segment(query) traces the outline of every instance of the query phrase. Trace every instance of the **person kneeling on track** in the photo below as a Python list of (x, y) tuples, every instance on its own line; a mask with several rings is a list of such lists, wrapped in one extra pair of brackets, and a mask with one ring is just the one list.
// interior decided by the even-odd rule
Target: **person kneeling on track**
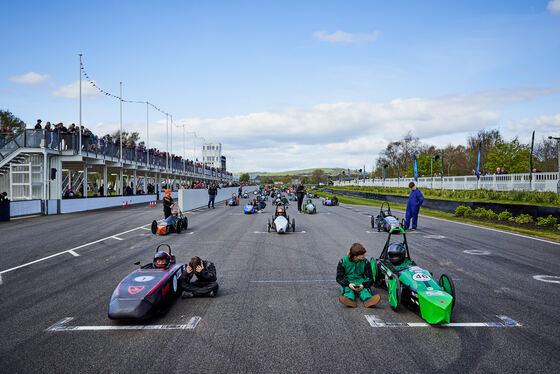
[[(196, 296), (206, 296), (215, 297), (219, 287), (217, 281), (215, 265), (211, 262), (207, 260), (202, 260), (196, 256), (190, 260), (185, 273), (183, 273), (179, 280), (182, 291), (182, 298), (190, 298)], [(197, 280), (191, 283), (192, 276), (196, 274)]]
[(163, 204), (164, 218), (167, 219), (170, 215), (171, 217), (171, 209), (174, 204), (174, 200), (171, 196), (171, 192), (168, 188), (167, 190), (166, 188), (163, 200)]
[(373, 277), (370, 262), (365, 257), (366, 249), (359, 243), (354, 243), (351, 247), (347, 255), (340, 260), (337, 266), (337, 272), (336, 281), (341, 285), (341, 295), (338, 300), (343, 304), (353, 308), (357, 306), (355, 299), (357, 293), (363, 302), (365, 307), (369, 308), (378, 303), (380, 299), (379, 295), (372, 295), (370, 287), (373, 285)]

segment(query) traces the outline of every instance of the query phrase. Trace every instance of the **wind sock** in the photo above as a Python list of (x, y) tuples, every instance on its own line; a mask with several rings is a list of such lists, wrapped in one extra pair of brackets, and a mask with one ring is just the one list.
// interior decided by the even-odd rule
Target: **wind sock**
[(477, 180), (481, 177), (480, 176), (479, 170), (480, 166), (481, 148), (482, 142), (479, 143), (478, 155), (478, 159), (476, 172)]
[(415, 181), (418, 181), (418, 168), (417, 159), (415, 155), (414, 158), (414, 167), (413, 165), (414, 177)]
[(350, 183), (351, 179), (350, 170), (348, 167), (348, 180)]
[(363, 180), (365, 184), (366, 176), (365, 165), (364, 164), (363, 173)]

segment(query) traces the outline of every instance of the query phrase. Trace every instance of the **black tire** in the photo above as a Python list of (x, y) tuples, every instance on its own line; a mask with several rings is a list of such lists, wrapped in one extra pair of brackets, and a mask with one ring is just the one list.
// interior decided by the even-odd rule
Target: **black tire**
[(372, 215), (371, 217), (371, 225), (372, 229), (375, 228), (375, 219)]
[(180, 222), (177, 222), (176, 227), (176, 233), (179, 234), (181, 233), (182, 229), (182, 222), (178, 221)]
[(183, 229), (186, 230), (188, 229), (188, 218), (185, 216), (183, 219)]
[(455, 292), (455, 288), (452, 279), (445, 274), (442, 274), (440, 278), (438, 283), (442, 289), (453, 297), (452, 306), (452, 311), (453, 309), (456, 301)]
[(295, 218), (293, 218), (292, 221), (292, 231), (295, 232)]
[(152, 223), (151, 227), (151, 231), (153, 235), (157, 234), (157, 221), (154, 220)]
[(271, 225), (270, 218), (267, 223), (267, 230), (269, 233), (271, 229)]

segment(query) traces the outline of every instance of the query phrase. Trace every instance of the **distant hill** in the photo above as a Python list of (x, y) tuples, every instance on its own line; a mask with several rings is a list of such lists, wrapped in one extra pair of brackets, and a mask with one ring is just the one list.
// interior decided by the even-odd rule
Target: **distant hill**
[[(321, 169), (328, 175), (339, 175), (342, 171), (346, 171), (346, 169), (340, 168), (309, 168), (311, 169), (290, 170), (286, 171), (274, 172), (249, 172), (250, 175), (269, 176), (284, 176), (288, 175), (293, 176), (300, 176), (311, 175), (315, 169)], [(235, 173), (237, 176), (243, 173)]]

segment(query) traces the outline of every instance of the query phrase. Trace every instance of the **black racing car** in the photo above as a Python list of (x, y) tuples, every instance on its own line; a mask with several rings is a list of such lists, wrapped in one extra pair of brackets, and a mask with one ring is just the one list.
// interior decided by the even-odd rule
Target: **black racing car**
[[(185, 265), (176, 263), (175, 256), (171, 254), (171, 249), (169, 245), (162, 244), (157, 247), (153, 262), (142, 266), (131, 273), (120, 282), (114, 291), (110, 300), (108, 311), (108, 317), (112, 319), (123, 320), (140, 320), (149, 318), (156, 313), (165, 309), (169, 304), (172, 299), (179, 295), (181, 291), (178, 283), (178, 279), (186, 269)], [(163, 246), (167, 246), (167, 251), (158, 251)]]

